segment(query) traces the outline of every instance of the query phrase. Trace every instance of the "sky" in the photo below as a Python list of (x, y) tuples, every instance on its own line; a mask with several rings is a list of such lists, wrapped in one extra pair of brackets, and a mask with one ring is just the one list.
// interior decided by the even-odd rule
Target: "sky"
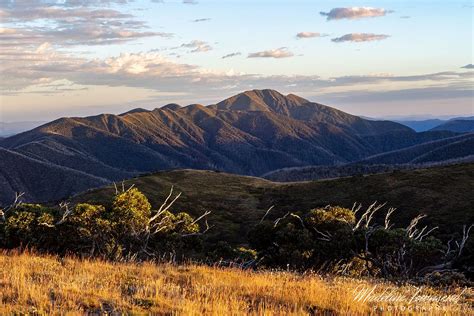
[(103, 113), (121, 113), (137, 107), (152, 109), (171, 103), (186, 105), (191, 103), (212, 104), (240, 92), (253, 89), (275, 89), (285, 94), (292, 93), (357, 115), (391, 118), (424, 118), (474, 115), (473, 1), (336, 1), (293, 1), (157, 0), (153, 1), (131, 0), (0, 0), (0, 121), (9, 122), (50, 120), (64, 116), (82, 116)]

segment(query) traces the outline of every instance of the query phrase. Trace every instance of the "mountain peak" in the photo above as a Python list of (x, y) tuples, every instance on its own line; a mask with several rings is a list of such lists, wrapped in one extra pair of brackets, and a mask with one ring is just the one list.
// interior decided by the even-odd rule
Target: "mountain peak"
[(119, 115), (120, 116), (124, 116), (130, 114), (141, 113), (145, 113), (150, 112), (149, 110), (141, 108), (136, 108), (131, 110), (130, 110)]
[(159, 110), (163, 110), (167, 109), (169, 110), (176, 111), (180, 109), (181, 107), (182, 109), (181, 105), (180, 105), (176, 103), (172, 103), (165, 105), (162, 107), (157, 109)]
[(286, 96), (275, 90), (268, 89), (260, 90), (255, 89), (243, 92), (222, 101), (217, 104), (212, 106), (217, 109), (222, 110), (251, 111), (263, 111), (274, 112), (279, 114), (288, 115), (291, 108), (310, 102), (302, 98), (291, 94)]

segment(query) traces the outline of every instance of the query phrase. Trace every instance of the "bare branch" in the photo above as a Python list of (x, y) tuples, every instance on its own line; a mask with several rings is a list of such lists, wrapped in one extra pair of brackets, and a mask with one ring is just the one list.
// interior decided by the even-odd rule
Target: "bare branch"
[(322, 236), (317, 239), (324, 241), (331, 241), (331, 239), (332, 235), (327, 231), (324, 233), (315, 228), (313, 228), (317, 233), (321, 235)]
[(72, 210), (69, 209), (69, 203), (67, 202), (61, 202), (59, 205), (61, 210), (64, 210), (62, 217), (56, 224), (57, 225), (59, 225), (65, 222), (68, 216), (72, 214)]
[(413, 238), (415, 240), (422, 241), (422, 239), (430, 234), (430, 233), (439, 228), (438, 226), (435, 227), (431, 229), (425, 233), (423, 232), (426, 230), (427, 226), (426, 226), (419, 232), (420, 233)]
[(198, 222), (203, 218), (209, 215), (210, 213), (211, 215), (211, 211), (205, 211), (201, 216), (194, 220), (191, 224), (192, 225)]
[(3, 210), (0, 210), (0, 215), (3, 221), (4, 219), (5, 221), (5, 216), (7, 213), (9, 211), (18, 207), (23, 203), (21, 199), (24, 195), (26, 193), (22, 192), (15, 192), (15, 197), (13, 202), (7, 207)]
[[(370, 205), (367, 209), (362, 215), (359, 220), (353, 228), (353, 232), (354, 231), (358, 229), (363, 225), (365, 228), (369, 228), (370, 223), (372, 220), (375, 213), (387, 204), (385, 203), (378, 205), (376, 200), (374, 203)], [(356, 210), (356, 212), (360, 209), (360, 205)]]
[(277, 218), (274, 222), (274, 228), (277, 226), (280, 221), (290, 215), (290, 212), (286, 213), (283, 217)]
[(416, 227), (419, 221), (427, 216), (423, 214), (420, 214), (411, 220), (410, 224), (408, 225), (406, 229), (406, 233), (409, 238), (413, 238), (419, 234), (419, 230)]
[(394, 211), (397, 209), (392, 207), (390, 208), (389, 208), (385, 217), (385, 227), (384, 225), (385, 230), (391, 229), (392, 226), (394, 226), (390, 224), (390, 217)]
[(353, 212), (354, 216), (359, 212), (362, 207), (362, 204), (358, 204), (358, 206), (356, 201), (353, 205), (352, 209), (350, 210)]
[(206, 229), (204, 231), (195, 233), (186, 234), (182, 235), (182, 237), (195, 236), (197, 236), (205, 234), (210, 228), (214, 227), (214, 224), (213, 226), (209, 226), (207, 219), (205, 221)]
[(171, 207), (174, 203), (181, 195), (183, 193), (179, 193), (169, 204), (168, 202), (170, 198), (171, 198), (173, 193), (174, 187), (172, 186), (169, 194), (163, 203), (155, 214), (149, 219), (148, 224), (150, 225), (162, 214), (166, 211), (171, 208)]
[(463, 236), (460, 244), (459, 245), (458, 257), (461, 256), (462, 252), (469, 237), (470, 231), (474, 225), (474, 224), (472, 224), (469, 226), (470, 227), (466, 229), (466, 225), (463, 225)]
[(54, 228), (55, 226), (55, 225), (44, 222), (40, 223), (38, 223), (38, 225), (45, 226), (50, 228)]
[(290, 213), (290, 217), (291, 216), (298, 219), (301, 224), (304, 229), (305, 227), (304, 223), (300, 216), (296, 215), (298, 214)]
[(268, 208), (264, 215), (261, 219), (259, 223), (262, 223), (263, 221), (269, 213), (274, 207), (274, 205), (273, 205), (269, 208)]

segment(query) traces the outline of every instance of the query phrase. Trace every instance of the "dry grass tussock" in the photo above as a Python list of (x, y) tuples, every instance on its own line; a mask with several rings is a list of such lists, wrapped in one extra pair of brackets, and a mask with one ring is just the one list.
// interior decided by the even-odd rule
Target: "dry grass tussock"
[[(382, 281), (341, 278), (323, 278), (317, 275), (302, 275), (286, 272), (257, 272), (195, 265), (177, 266), (165, 264), (141, 263), (113, 263), (94, 260), (62, 259), (52, 256), (40, 256), (29, 253), (5, 253), (0, 254), (1, 277), (0, 282), (0, 314), (23, 313), (55, 314), (112, 313), (146, 313), (176, 315), (302, 315), (337, 314), (356, 315), (379, 314), (371, 303), (355, 300), (355, 295), (365, 289), (374, 289), (373, 294), (392, 294), (418, 298), (416, 303), (388, 303), (387, 299), (375, 305), (386, 310), (392, 308), (392, 313), (405, 314), (404, 308), (412, 308), (416, 314), (424, 310), (431, 314), (473, 315), (473, 289), (454, 288), (446, 290), (425, 287), (417, 288), (409, 285), (399, 286)], [(428, 297), (441, 297), (447, 294), (460, 294), (458, 298), (443, 303), (428, 301)]]

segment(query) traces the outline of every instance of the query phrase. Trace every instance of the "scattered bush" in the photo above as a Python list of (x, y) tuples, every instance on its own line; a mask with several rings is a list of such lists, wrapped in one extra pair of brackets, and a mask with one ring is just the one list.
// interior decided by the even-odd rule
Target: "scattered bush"
[(440, 269), (451, 269), (457, 266), (462, 266), (464, 271), (471, 271), (473, 265), (467, 263), (465, 257), (473, 255), (471, 249), (467, 248), (463, 257), (461, 253), (469, 235), (469, 229), (464, 228), (462, 241), (458, 243), (456, 251), (447, 249), (439, 239), (428, 235), (434, 230), (416, 228), (418, 223), (424, 216), (417, 216), (407, 228), (393, 228), (389, 218), (394, 209), (390, 209), (385, 218), (385, 225), (373, 224), (374, 214), (383, 207), (373, 204), (357, 219), (355, 211), (339, 207), (329, 207), (314, 209), (306, 213), (288, 213), (282, 217), (271, 220), (267, 219), (256, 225), (249, 235), (250, 244), (257, 252), (258, 260), (268, 267), (299, 269), (303, 270), (310, 269), (332, 272), (338, 271), (350, 275), (362, 275), (381, 276), (387, 278), (411, 278)]
[(200, 234), (199, 223), (188, 214), (183, 212), (175, 214), (167, 210), (171, 205), (166, 203), (158, 210), (153, 210), (147, 198), (136, 187), (114, 195), (111, 207), (84, 203), (78, 204), (70, 210), (67, 205), (63, 205), (62, 210), (54, 209), (34, 204), (16, 204), (3, 213), (5, 218), (0, 225), (0, 247), (5, 248), (31, 247), (39, 251), (53, 252), (61, 254), (72, 253), (82, 256), (99, 257), (110, 259), (137, 258), (146, 259), (159, 258), (167, 253), (173, 260), (184, 256), (184, 252), (199, 249), (200, 245), (197, 239)]
[(9, 208), (0, 212), (0, 248), (33, 248), (39, 251), (63, 254), (71, 253), (81, 256), (111, 259), (169, 259), (173, 260), (196, 259), (214, 262), (226, 262), (244, 267), (255, 267), (258, 263), (265, 267), (301, 270), (316, 270), (354, 275), (381, 276), (387, 278), (422, 278), (426, 275), (426, 280), (434, 284), (462, 283), (464, 276), (470, 277), (473, 271), (472, 263), (474, 243), (468, 239), (471, 228), (464, 227), (462, 235), (453, 237), (446, 247), (439, 239), (430, 235), (433, 229), (417, 228), (418, 223), (425, 216), (418, 216), (406, 227), (393, 227), (389, 219), (394, 210), (390, 208), (385, 217), (384, 225), (376, 224), (374, 214), (384, 206), (374, 204), (359, 215), (360, 207), (355, 210), (334, 206), (313, 209), (307, 212), (288, 213), (283, 216), (271, 219), (266, 212), (265, 217), (248, 234), (250, 248), (232, 245), (225, 241), (211, 242), (201, 237), (209, 228), (206, 220), (206, 230), (201, 231), (198, 221), (208, 216), (209, 211), (196, 219), (185, 212), (174, 212), (170, 210), (174, 201), (180, 196), (172, 197), (172, 190), (164, 204), (154, 210), (145, 195), (135, 188), (116, 193), (109, 206), (80, 203), (71, 208), (64, 204), (59, 209), (33, 204), (16, 203)]

